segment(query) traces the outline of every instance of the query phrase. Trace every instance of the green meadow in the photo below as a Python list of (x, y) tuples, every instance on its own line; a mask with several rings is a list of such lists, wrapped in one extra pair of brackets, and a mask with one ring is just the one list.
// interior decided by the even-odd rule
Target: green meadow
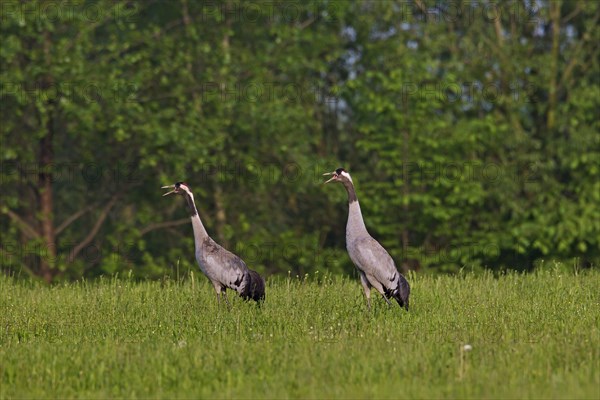
[(194, 273), (184, 279), (140, 282), (121, 277), (48, 286), (0, 276), (0, 398), (27, 398), (483, 398), (598, 398), (600, 385), (599, 271), (590, 270), (576, 273), (558, 268), (529, 274), (463, 274), (455, 276), (409, 275), (412, 288), (410, 313), (374, 297), (372, 310), (368, 313), (360, 284), (357, 278), (320, 275), (267, 279), (267, 298), (262, 306), (243, 301), (229, 292), (230, 308), (218, 303), (206, 277)]

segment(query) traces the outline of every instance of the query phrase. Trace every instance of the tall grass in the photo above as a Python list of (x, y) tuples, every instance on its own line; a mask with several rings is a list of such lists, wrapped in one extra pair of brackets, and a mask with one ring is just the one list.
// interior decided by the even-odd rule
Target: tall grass
[(599, 360), (600, 272), (592, 271), (577, 275), (556, 270), (524, 275), (519, 274), (447, 277), (411, 276), (412, 296), (409, 314), (374, 297), (372, 312), (368, 313), (359, 281), (344, 277), (276, 278), (267, 281), (267, 301), (260, 307), (229, 294), (231, 309), (217, 303), (213, 290), (203, 276), (182, 281), (136, 282), (125, 279), (108, 279), (49, 287), (0, 277), (0, 398), (43, 398), (52, 397), (105, 398), (109, 397), (310, 398), (350, 397), (355, 398), (474, 398), (598, 398), (600, 383)]

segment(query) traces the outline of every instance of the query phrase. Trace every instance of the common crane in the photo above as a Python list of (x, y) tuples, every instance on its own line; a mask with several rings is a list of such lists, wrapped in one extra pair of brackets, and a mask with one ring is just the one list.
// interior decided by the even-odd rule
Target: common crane
[(324, 183), (339, 182), (343, 184), (348, 194), (349, 210), (346, 228), (346, 246), (350, 257), (360, 273), (360, 277), (367, 301), (368, 308), (370, 309), (370, 291), (373, 286), (383, 297), (390, 306), (389, 297), (393, 298), (408, 311), (409, 303), (410, 286), (404, 276), (398, 272), (393, 260), (387, 252), (368, 232), (365, 226), (352, 179), (349, 173), (341, 167), (332, 172), (323, 174), (333, 176)]
[(207, 233), (198, 214), (195, 204), (193, 193), (185, 182), (178, 182), (173, 185), (162, 186), (163, 189), (173, 189), (162, 196), (177, 194), (184, 197), (191, 217), (195, 242), (195, 256), (201, 270), (209, 279), (213, 285), (219, 302), (222, 294), (229, 307), (229, 303), (224, 291), (228, 288), (235, 290), (243, 299), (251, 299), (258, 302), (265, 299), (265, 284), (263, 279), (256, 271), (250, 270), (242, 259), (225, 249), (214, 241)]

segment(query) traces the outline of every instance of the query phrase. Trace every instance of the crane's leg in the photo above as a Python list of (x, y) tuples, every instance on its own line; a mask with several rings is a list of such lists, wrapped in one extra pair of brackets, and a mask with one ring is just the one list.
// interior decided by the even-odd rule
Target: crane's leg
[(223, 297), (229, 310), (230, 310), (230, 305), (224, 290), (220, 283), (216, 282), (212, 282), (216, 292), (217, 301), (220, 308), (221, 301), (221, 297)]
[(387, 302), (388, 306), (390, 306), (392, 305), (390, 301), (385, 294), (385, 292), (382, 285), (379, 282), (375, 281), (375, 284), (372, 285), (382, 296), (385, 300)]
[(226, 291), (224, 290), (223, 289), (222, 296), (225, 300), (228, 310), (231, 310), (231, 306), (228, 300), (228, 298), (226, 294)]
[(367, 301), (368, 310), (370, 311), (371, 309), (370, 296), (371, 289), (371, 285), (367, 279), (365, 274), (361, 272), (360, 276), (361, 282), (362, 285), (364, 290)]

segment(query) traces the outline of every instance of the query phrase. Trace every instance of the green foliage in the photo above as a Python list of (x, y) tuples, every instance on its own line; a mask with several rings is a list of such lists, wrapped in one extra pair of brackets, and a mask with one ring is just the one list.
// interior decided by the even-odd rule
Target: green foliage
[[(520, 23), (524, 15), (514, 14), (523, 4), (515, 2), (498, 5), (495, 11), (499, 17), (488, 20), (480, 15), (482, 4), (464, 5), (464, 15), (442, 24), (438, 20), (423, 22), (424, 15), (418, 13), (405, 18), (397, 18), (403, 10), (390, 1), (371, 7), (379, 9), (358, 25), (355, 46), (362, 49), (360, 65), (365, 72), (347, 84), (360, 148), (366, 161), (376, 172), (362, 168), (366, 208), (372, 217), (370, 226), (398, 258), (416, 258), (429, 267), (453, 271), (462, 267), (529, 268), (540, 258), (568, 259), (574, 257), (598, 265), (600, 210), (592, 199), (599, 194), (597, 174), (600, 145), (598, 122), (591, 107), (598, 109), (598, 65), (587, 37), (598, 33), (598, 27), (580, 27), (561, 23), (560, 45), (578, 54), (579, 61), (556, 60), (558, 70), (552, 71), (548, 55), (555, 33), (539, 34), (530, 24)], [(549, 100), (549, 79), (562, 81), (557, 108)], [(575, 13), (584, 19), (598, 14), (598, 8), (578, 3)], [(530, 15), (538, 22), (551, 22), (547, 8), (541, 8)], [(586, 78), (573, 81), (571, 68), (581, 68)], [(380, 34), (379, 39), (365, 42), (359, 38)], [(556, 111), (556, 120), (551, 127), (548, 115)], [(581, 121), (581, 130), (574, 127)]]
[(354, 175), (367, 226), (402, 267), (453, 273), (461, 268), (530, 269), (548, 259), (596, 267), (600, 260), (600, 128), (597, 116), (600, 100), (597, 38), (599, 5), (595, 2), (544, 2), (531, 9), (531, 2), (492, 3), (328, 1), (286, 2), (107, 1), (72, 3), (9, 0), (2, 3), (0, 62), (0, 191), (1, 269), (52, 280), (99, 276), (132, 270), (136, 277), (157, 278), (170, 273), (177, 264), (183, 272), (195, 268), (192, 233), (181, 201), (160, 198), (160, 185), (186, 180), (194, 191), (200, 214), (211, 236), (264, 273), (348, 272), (354, 269), (344, 251), (345, 200), (341, 188), (321, 187), (321, 173), (343, 165)]
[(109, 397), (346, 398), (350, 397), (393, 398), (590, 398), (596, 396), (599, 384), (598, 366), (600, 343), (597, 307), (600, 276), (597, 271), (575, 274), (558, 264), (552, 269), (531, 274), (510, 273), (494, 278), (491, 274), (447, 276), (410, 275), (412, 293), (410, 313), (396, 306), (389, 308), (381, 298), (374, 299), (372, 313), (368, 313), (359, 280), (319, 273), (304, 277), (273, 278), (267, 281), (267, 299), (261, 308), (230, 295), (231, 311), (218, 305), (212, 288), (204, 277), (186, 275), (186, 279), (157, 282), (135, 282), (131, 277), (67, 283), (50, 287), (0, 276), (0, 338), (0, 397)]

